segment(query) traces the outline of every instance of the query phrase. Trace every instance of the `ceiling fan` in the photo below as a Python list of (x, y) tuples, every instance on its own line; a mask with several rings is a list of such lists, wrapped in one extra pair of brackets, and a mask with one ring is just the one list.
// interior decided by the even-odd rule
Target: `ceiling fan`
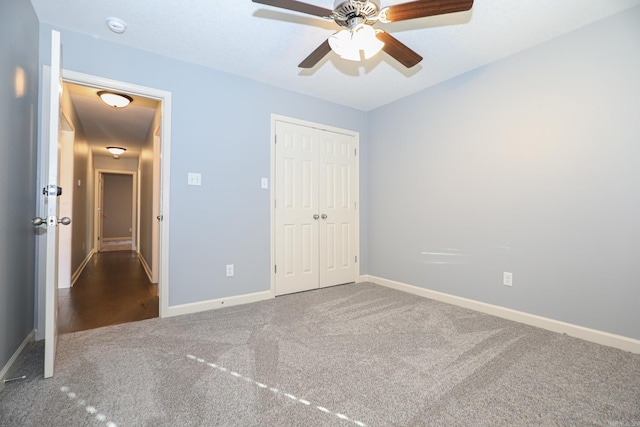
[(252, 0), (253, 2), (299, 12), (334, 21), (344, 29), (333, 34), (297, 66), (301, 68), (312, 68), (332, 50), (345, 59), (357, 61), (371, 57), (382, 50), (394, 58), (407, 68), (413, 67), (420, 62), (423, 58), (407, 46), (385, 31), (372, 27), (377, 22), (395, 22), (424, 17), (470, 10), (473, 4), (473, 0), (418, 0), (391, 6), (380, 9), (378, 1), (368, 0), (335, 0), (333, 10), (294, 0)]

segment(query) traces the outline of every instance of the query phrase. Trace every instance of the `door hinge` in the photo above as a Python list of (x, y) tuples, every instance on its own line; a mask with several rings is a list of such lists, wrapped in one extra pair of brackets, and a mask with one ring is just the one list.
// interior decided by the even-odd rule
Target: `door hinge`
[(354, 156), (357, 156), (357, 148), (354, 148)]
[(355, 263), (359, 262), (358, 261), (358, 257), (356, 255), (355, 257)]
[(278, 207), (277, 206), (277, 201), (278, 200), (274, 199), (274, 208)]
[(274, 273), (277, 273), (277, 265), (274, 265)]
[(354, 209), (357, 210), (357, 202), (354, 202)]
[(274, 138), (274, 144), (277, 144), (277, 135), (275, 135)]

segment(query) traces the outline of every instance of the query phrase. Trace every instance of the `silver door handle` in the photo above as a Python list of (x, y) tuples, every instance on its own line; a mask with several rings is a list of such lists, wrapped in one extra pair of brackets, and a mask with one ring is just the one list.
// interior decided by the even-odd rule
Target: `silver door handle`
[(156, 217), (158, 221), (162, 221), (163, 220), (163, 216), (161, 215), (159, 215)]
[(316, 221), (319, 217), (319, 215), (318, 214), (314, 214), (313, 217)]
[(46, 225), (47, 221), (45, 218), (35, 217), (31, 221), (34, 226)]
[(326, 214), (322, 214), (321, 217), (322, 219), (326, 219), (327, 217), (327, 215)]
[[(38, 217), (36, 217), (32, 219), (32, 224), (35, 226), (45, 225), (48, 223), (47, 219)], [(68, 217), (65, 217), (57, 219), (57, 223), (60, 224), (64, 225), (68, 225), (71, 223), (71, 219)]]

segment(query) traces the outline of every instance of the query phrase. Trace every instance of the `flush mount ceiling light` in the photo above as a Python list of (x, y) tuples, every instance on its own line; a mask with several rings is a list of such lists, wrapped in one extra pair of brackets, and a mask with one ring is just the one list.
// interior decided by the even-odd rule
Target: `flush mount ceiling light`
[(110, 17), (105, 20), (109, 29), (113, 32), (117, 34), (123, 34), (126, 30), (127, 27), (125, 22), (118, 18), (112, 17)]
[(125, 152), (126, 150), (125, 148), (119, 147), (111, 146), (106, 149), (112, 154), (114, 159), (119, 159), (119, 156)]
[(100, 97), (106, 104), (116, 108), (123, 108), (130, 104), (129, 103), (133, 101), (133, 98), (127, 95), (106, 91), (100, 91), (96, 93), (100, 96)]

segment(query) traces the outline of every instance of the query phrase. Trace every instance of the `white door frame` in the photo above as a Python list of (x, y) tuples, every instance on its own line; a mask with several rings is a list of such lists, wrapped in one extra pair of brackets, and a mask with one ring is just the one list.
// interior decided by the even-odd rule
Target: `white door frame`
[(132, 176), (132, 232), (131, 236), (132, 244), (131, 250), (135, 250), (139, 245), (139, 225), (138, 221), (139, 219), (140, 199), (139, 194), (138, 175), (137, 171), (116, 170), (106, 169), (95, 169), (94, 182), (94, 204), (97, 208), (94, 211), (94, 247), (99, 251), (103, 240), (98, 237), (103, 235), (101, 215), (103, 215), (103, 195), (104, 187), (101, 183), (102, 175), (111, 174), (127, 175)]
[[(271, 133), (270, 142), (271, 146), (270, 155), (270, 213), (271, 217), (270, 246), (270, 268), (271, 272), (270, 285), (270, 291), (273, 298), (276, 294), (275, 284), (276, 284), (275, 262), (276, 258), (275, 235), (276, 226), (275, 207), (275, 199), (276, 195), (275, 191), (276, 175), (275, 165), (276, 159), (276, 146), (275, 142), (276, 134), (276, 122), (281, 121), (317, 129), (353, 136), (355, 141), (356, 150), (359, 154), (359, 132), (308, 121), (275, 114), (271, 114)], [(355, 218), (355, 253), (358, 259), (357, 266), (358, 272), (360, 269), (360, 207), (359, 201), (360, 190), (359, 155), (356, 160), (355, 187), (356, 196), (355, 197), (358, 209)], [(359, 272), (354, 279), (359, 278)]]
[(172, 96), (171, 92), (154, 88), (147, 87), (63, 69), (62, 77), (65, 82), (81, 85), (154, 99), (160, 101), (161, 115), (161, 142), (159, 155), (161, 159), (160, 170), (160, 213), (161, 217), (159, 239), (159, 274), (158, 281), (159, 317), (168, 317), (169, 299), (169, 233), (170, 217), (169, 213), (170, 189), (171, 120)]
[[(59, 168), (59, 174), (58, 179), (63, 191), (59, 199), (59, 216), (74, 219), (73, 212), (74, 178), (74, 156), (73, 147), (75, 135), (75, 128), (62, 107), (60, 116), (59, 147), (59, 156), (58, 160)], [(59, 227), (58, 232), (58, 289), (69, 288), (72, 286), (73, 275), (71, 270), (72, 264), (72, 239), (73, 223), (67, 227)]]

